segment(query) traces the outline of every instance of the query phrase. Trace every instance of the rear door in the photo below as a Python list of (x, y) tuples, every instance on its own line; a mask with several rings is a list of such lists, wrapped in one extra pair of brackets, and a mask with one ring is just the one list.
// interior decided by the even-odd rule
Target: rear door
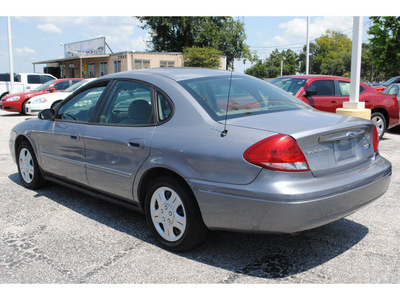
[(134, 178), (138, 170), (150, 154), (152, 137), (155, 127), (153, 92), (152, 87), (138, 82), (126, 80), (121, 80), (116, 82), (106, 100), (96, 123), (86, 129), (83, 137), (86, 148), (86, 168), (88, 180), (91, 187), (128, 200), (134, 199), (132, 191)]

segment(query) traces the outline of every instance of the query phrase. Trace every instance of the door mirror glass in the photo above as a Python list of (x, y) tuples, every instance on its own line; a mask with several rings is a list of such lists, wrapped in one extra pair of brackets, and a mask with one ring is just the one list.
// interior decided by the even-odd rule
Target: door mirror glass
[(41, 111), (40, 111), (38, 115), (38, 118), (44, 120), (53, 120), (55, 115), (55, 111), (52, 109), (46, 109)]

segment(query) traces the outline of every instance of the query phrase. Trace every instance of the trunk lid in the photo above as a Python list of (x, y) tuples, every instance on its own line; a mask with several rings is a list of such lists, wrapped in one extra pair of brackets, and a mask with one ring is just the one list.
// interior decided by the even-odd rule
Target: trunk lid
[(374, 125), (372, 121), (337, 114), (320, 112), (315, 110), (295, 110), (283, 112), (251, 116), (228, 120), (228, 125), (252, 128), (266, 131), (274, 133), (282, 133), (292, 136), (298, 143), (306, 158), (312, 173), (316, 177), (343, 171), (350, 169), (368, 162), (374, 156), (373, 137)]

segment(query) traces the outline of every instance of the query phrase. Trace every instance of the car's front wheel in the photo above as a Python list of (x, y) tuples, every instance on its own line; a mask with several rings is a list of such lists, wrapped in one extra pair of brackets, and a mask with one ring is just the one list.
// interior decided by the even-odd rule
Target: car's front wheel
[(41, 174), (36, 158), (35, 154), (31, 145), (27, 142), (22, 142), (19, 146), (17, 151), (18, 159), (18, 170), (20, 179), (25, 187), (30, 189), (34, 189), (39, 188), (43, 186), (45, 182)]
[(193, 194), (188, 188), (184, 186), (180, 180), (172, 177), (159, 177), (150, 183), (145, 202), (146, 218), (149, 226), (159, 243), (168, 250), (180, 252), (190, 250), (204, 242), (208, 230), (203, 221), (200, 212)]

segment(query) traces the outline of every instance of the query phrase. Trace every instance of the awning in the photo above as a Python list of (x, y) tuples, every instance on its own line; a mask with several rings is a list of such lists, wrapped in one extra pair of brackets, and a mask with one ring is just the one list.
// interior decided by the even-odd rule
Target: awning
[(111, 55), (109, 54), (102, 54), (104, 55), (99, 55), (81, 56), (77, 56), (65, 58), (60, 58), (42, 61), (35, 62), (31, 63), (34, 65), (39, 64), (60, 63), (65, 62), (65, 61), (78, 60), (90, 59), (99, 58), (107, 58)]

